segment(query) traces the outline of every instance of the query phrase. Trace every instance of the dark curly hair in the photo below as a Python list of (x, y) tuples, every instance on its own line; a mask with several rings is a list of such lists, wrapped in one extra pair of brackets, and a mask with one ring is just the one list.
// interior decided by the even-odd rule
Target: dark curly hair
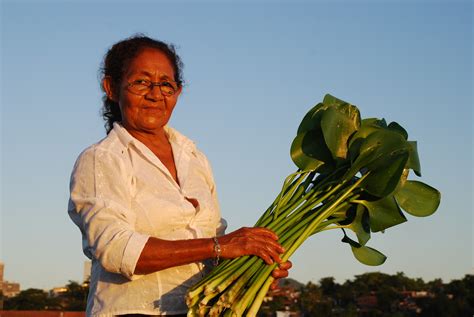
[[(112, 89), (116, 90), (121, 84), (122, 78), (130, 63), (143, 49), (149, 48), (156, 49), (165, 54), (168, 58), (173, 66), (175, 77), (174, 79), (179, 87), (182, 87), (184, 81), (182, 77), (182, 70), (184, 66), (180, 58), (177, 54), (174, 45), (150, 38), (142, 34), (135, 34), (133, 36), (116, 43), (108, 51), (105, 55), (100, 70), (100, 80), (102, 84), (104, 77), (111, 77)], [(104, 88), (101, 83), (101, 87), (103, 94), (103, 104), (101, 112), (103, 118), (106, 124), (104, 124), (107, 134), (112, 130), (114, 122), (120, 122), (122, 119), (119, 104), (110, 99), (105, 92)]]

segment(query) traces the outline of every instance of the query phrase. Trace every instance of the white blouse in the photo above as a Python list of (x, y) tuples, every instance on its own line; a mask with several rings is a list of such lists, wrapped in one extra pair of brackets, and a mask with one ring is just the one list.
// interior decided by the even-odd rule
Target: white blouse
[[(165, 127), (172, 147), (179, 182), (179, 186), (162, 163), (143, 143), (132, 137), (120, 124), (116, 123), (106, 138), (83, 151), (76, 162), (71, 177), (68, 213), (82, 233), (83, 252), (92, 260), (90, 288), (87, 306), (87, 316), (105, 317), (132, 313), (153, 315), (186, 313), (185, 295), (188, 288), (200, 280), (205, 272), (205, 263), (192, 263), (144, 275), (134, 274), (136, 264), (144, 246), (150, 236), (170, 240), (205, 238), (222, 235), (227, 223), (221, 218), (211, 168), (205, 155), (197, 149), (193, 142), (173, 129)], [(187, 198), (193, 198), (199, 202), (196, 208)]]

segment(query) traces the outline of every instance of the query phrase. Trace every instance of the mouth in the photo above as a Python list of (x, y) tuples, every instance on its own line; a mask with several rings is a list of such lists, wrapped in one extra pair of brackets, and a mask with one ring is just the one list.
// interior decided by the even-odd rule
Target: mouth
[(156, 107), (143, 107), (142, 109), (149, 112), (164, 112), (162, 113), (166, 112), (166, 108)]

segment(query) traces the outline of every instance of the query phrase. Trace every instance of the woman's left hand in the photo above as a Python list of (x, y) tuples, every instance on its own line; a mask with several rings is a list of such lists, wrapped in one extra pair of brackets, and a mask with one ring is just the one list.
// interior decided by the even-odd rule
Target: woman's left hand
[(287, 277), (289, 273), (288, 270), (292, 267), (292, 263), (289, 261), (281, 263), (272, 271), (272, 275), (275, 279), (272, 283), (270, 287), (271, 290), (277, 289), (278, 285), (279, 279)]

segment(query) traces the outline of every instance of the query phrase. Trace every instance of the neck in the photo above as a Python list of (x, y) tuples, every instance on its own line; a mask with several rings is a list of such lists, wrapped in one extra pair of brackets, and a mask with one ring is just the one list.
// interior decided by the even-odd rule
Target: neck
[(125, 127), (126, 130), (135, 138), (141, 142), (145, 145), (151, 148), (157, 148), (155, 147), (161, 148), (165, 146), (169, 146), (169, 142), (167, 134), (162, 126), (161, 129), (151, 132), (147, 132), (131, 129)]

